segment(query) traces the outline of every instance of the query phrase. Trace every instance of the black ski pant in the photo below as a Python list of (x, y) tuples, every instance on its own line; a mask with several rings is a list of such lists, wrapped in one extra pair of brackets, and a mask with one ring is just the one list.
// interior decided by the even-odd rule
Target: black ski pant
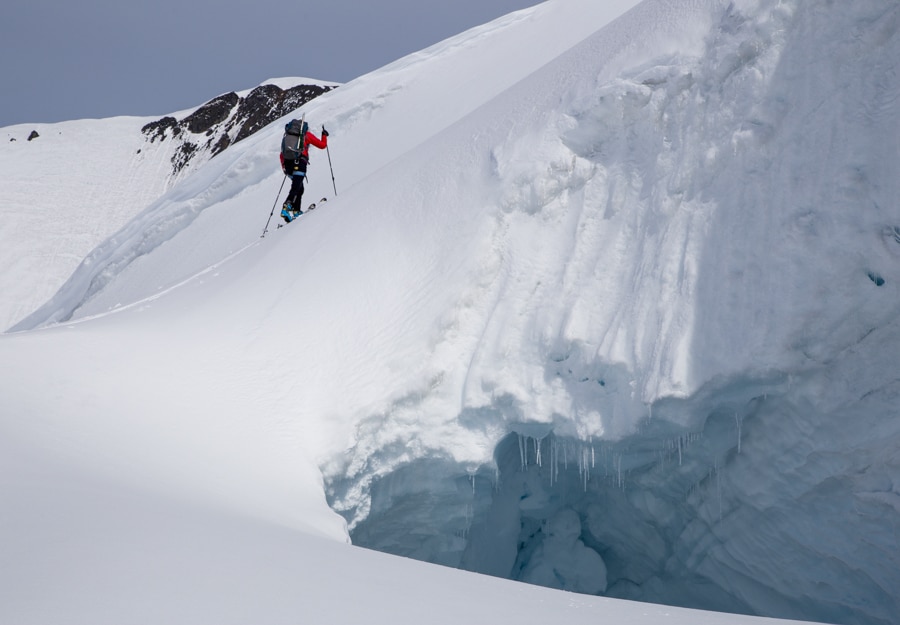
[(292, 205), (292, 209), (296, 211), (302, 210), (300, 204), (304, 190), (304, 183), (308, 161), (304, 157), (292, 163), (286, 163), (284, 173), (291, 177), (291, 185), (286, 202)]

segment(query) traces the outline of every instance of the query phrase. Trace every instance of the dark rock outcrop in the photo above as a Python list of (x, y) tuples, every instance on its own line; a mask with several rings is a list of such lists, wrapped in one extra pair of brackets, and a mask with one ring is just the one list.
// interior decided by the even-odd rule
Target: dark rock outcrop
[(208, 134), (214, 131), (215, 127), (225, 121), (241, 100), (236, 93), (232, 92), (216, 98), (206, 103), (182, 120), (181, 125), (185, 126), (189, 132), (196, 134), (206, 133)]
[(285, 90), (275, 85), (263, 85), (252, 90), (246, 97), (242, 98), (233, 92), (222, 95), (206, 103), (181, 120), (168, 116), (147, 124), (141, 130), (149, 142), (177, 139), (181, 142), (172, 158), (173, 173), (179, 172), (200, 153), (206, 152), (213, 157), (235, 143), (253, 134), (267, 125), (334, 87), (315, 85), (299, 85)]
[(174, 117), (166, 116), (156, 121), (148, 123), (142, 128), (142, 132), (154, 143), (157, 139), (164, 139), (166, 135), (166, 131), (170, 129), (178, 129), (173, 131), (173, 135), (176, 136), (181, 132), (177, 121)]
[(273, 121), (333, 88), (316, 85), (299, 85), (287, 90), (282, 90), (274, 85), (264, 85), (253, 90), (248, 95), (239, 105), (237, 117), (243, 120), (240, 129), (234, 139), (235, 143), (253, 134)]

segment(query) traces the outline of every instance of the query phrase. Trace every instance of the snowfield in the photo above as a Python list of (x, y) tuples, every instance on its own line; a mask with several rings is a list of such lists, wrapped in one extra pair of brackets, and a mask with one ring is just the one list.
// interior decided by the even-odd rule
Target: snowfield
[[(90, 119), (53, 124), (22, 124), (3, 128), (0, 143), (0, 238), (11, 243), (0, 249), (0, 329), (6, 329), (35, 310), (57, 291), (91, 250), (134, 218), (137, 214), (211, 158), (214, 153), (205, 143), (219, 139), (224, 131), (234, 141), (242, 127), (239, 118), (235, 127), (227, 128), (241, 113), (241, 106), (234, 106), (220, 123), (207, 130), (201, 128), (174, 133), (160, 129), (143, 133), (143, 128), (161, 120), (157, 117), (121, 117), (97, 120)], [(319, 80), (295, 77), (266, 80), (261, 86), (274, 86), (286, 91), (298, 85), (334, 86)], [(182, 121), (199, 111), (195, 109), (172, 113), (169, 117)], [(245, 99), (256, 90), (236, 91), (237, 98)]]
[[(84, 259), (57, 293), (0, 337), (0, 486), (6, 510), (0, 521), (0, 621), (155, 622), (437, 621), (750, 623), (758, 616), (876, 625), (900, 621), (900, 429), (896, 356), (900, 343), (900, 180), (895, 174), (900, 138), (900, 5), (884, 0), (829, 4), (805, 0), (658, 0), (607, 2), (551, 0), (447, 40), (320, 96), (295, 113), (331, 133), (328, 153), (313, 150), (304, 204), (325, 197), (327, 204), (278, 229), (280, 120), (166, 186), (148, 173), (141, 192), (156, 199), (85, 253), (61, 235), (32, 234)], [(31, 202), (25, 170), (10, 166), (8, 186)], [(32, 299), (57, 278), (31, 268)], [(350, 547), (346, 543), (470, 571), (465, 573)], [(73, 233), (98, 217), (84, 210), (65, 224)], [(6, 255), (29, 241), (0, 230)], [(79, 184), (60, 178), (58, 189), (82, 195)], [(69, 122), (87, 134), (89, 125), (124, 121)], [(98, 194), (107, 211), (118, 196)]]

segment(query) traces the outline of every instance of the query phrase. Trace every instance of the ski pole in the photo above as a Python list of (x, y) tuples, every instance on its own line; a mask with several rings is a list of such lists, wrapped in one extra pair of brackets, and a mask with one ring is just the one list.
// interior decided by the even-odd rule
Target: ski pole
[[(328, 156), (329, 163), (335, 196), (337, 196), (337, 192), (333, 169), (330, 154), (330, 149), (326, 143), (326, 152)], [(325, 128), (323, 124), (323, 132), (325, 132)]]
[(263, 238), (267, 232), (268, 226), (272, 217), (274, 213), (275, 208), (277, 205), (280, 194), (283, 189), (284, 184), (287, 177), (286, 174), (282, 180), (276, 199), (266, 223), (264, 230), (260, 238)]

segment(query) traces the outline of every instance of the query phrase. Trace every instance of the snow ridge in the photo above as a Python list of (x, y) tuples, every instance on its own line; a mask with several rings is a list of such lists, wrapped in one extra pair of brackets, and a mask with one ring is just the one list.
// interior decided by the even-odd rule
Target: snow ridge
[[(9, 140), (0, 146), (0, 165), (4, 173), (0, 186), (0, 236), (23, 243), (23, 247), (7, 246), (0, 253), (0, 330), (22, 321), (56, 292), (87, 255), (121, 227), (228, 146), (257, 132), (261, 126), (330, 89), (335, 85), (305, 78), (285, 78), (267, 82), (252, 90), (226, 94), (199, 107), (159, 119), (124, 117), (102, 120), (84, 120), (53, 124), (18, 125), (4, 129)], [(109, 253), (94, 251), (90, 262), (94, 264)], [(26, 143), (23, 139), (35, 128), (39, 137)], [(132, 240), (130, 233), (118, 234), (116, 240)], [(54, 321), (67, 317), (63, 314), (54, 314)]]

